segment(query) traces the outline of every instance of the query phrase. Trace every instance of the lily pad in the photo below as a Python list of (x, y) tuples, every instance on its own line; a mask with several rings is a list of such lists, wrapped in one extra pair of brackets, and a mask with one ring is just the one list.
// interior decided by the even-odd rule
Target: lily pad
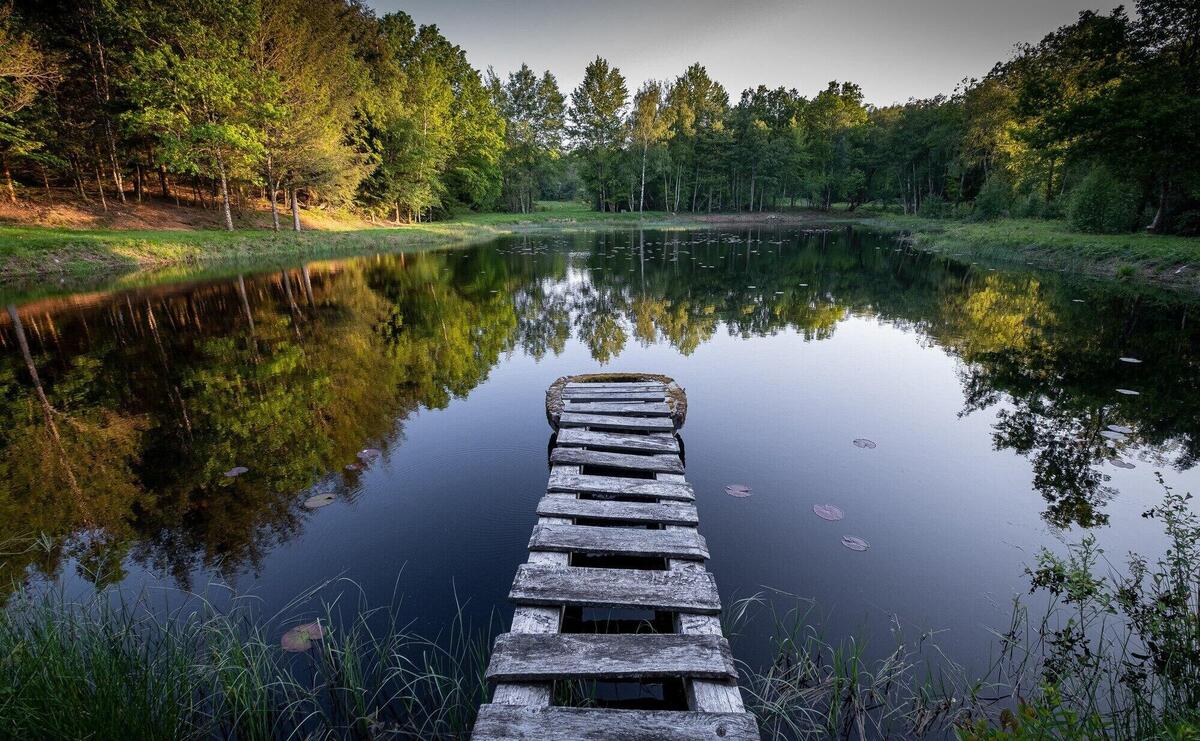
[(860, 538), (853, 536), (843, 536), (841, 539), (841, 543), (846, 547), (855, 551), (864, 551), (868, 550), (870, 546), (868, 542)]
[(1141, 364), (1143, 361), (1139, 359), (1131, 357), (1121, 357), (1118, 359), (1122, 362), (1132, 364)]
[(1123, 395), (1134, 396), (1140, 395), (1140, 392), (1135, 390), (1121, 388), (1117, 388), (1116, 392)]
[(861, 449), (874, 449), (878, 446), (876, 443), (868, 439), (863, 438), (859, 438), (852, 441), (855, 446)]
[(372, 448), (368, 448), (360, 451), (356, 454), (359, 459), (363, 461), (368, 461), (373, 460), (382, 456), (382, 451)]
[(281, 639), (281, 647), (287, 652), (305, 652), (311, 648), (313, 641), (323, 640), (323, 629), (319, 621), (296, 626), (285, 632)]
[(726, 493), (735, 497), (742, 498), (750, 496), (752, 492), (750, 488), (743, 484), (730, 484), (725, 487)]
[(337, 500), (334, 494), (326, 493), (309, 497), (303, 504), (304, 508), (312, 510), (327, 506)]
[(1124, 469), (1132, 469), (1136, 468), (1135, 464), (1126, 461), (1118, 458), (1114, 458), (1109, 460), (1110, 464), (1117, 468)]
[(226, 478), (234, 478), (248, 472), (250, 470), (246, 467), (242, 466), (237, 466), (223, 473)]
[(1111, 424), (1107, 426), (1107, 429), (1111, 431), (1123, 434), (1130, 434), (1134, 431), (1131, 427), (1120, 425)]
[(817, 516), (829, 521), (837, 521), (843, 519), (845, 513), (838, 507), (831, 504), (819, 504), (812, 507), (813, 511)]
[(1102, 430), (1099, 434), (1107, 439), (1117, 441), (1123, 441), (1127, 439), (1126, 435), (1122, 433), (1110, 430)]

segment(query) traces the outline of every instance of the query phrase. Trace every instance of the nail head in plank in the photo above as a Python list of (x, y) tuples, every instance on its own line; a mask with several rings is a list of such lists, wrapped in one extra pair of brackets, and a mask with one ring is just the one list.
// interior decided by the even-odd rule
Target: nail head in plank
[(548, 494), (539, 501), (536, 514), (545, 518), (587, 518), (604, 521), (648, 523), (694, 526), (698, 524), (698, 514), (694, 505), (671, 502), (654, 503), (646, 502), (629, 502), (598, 500), (584, 500), (569, 496)]
[(588, 447), (594, 449), (604, 449), (628, 452), (647, 452), (678, 453), (680, 448), (677, 440), (672, 434), (654, 433), (641, 435), (633, 434), (624, 434), (577, 428), (564, 428), (559, 430), (555, 443), (558, 447)]
[(616, 415), (626, 415), (648, 417), (669, 417), (671, 412), (666, 402), (619, 402), (577, 401), (567, 400), (564, 408), (564, 412), (587, 414)]
[(607, 415), (569, 411), (563, 411), (559, 416), (558, 423), (559, 427), (587, 427), (599, 430), (615, 430), (669, 432), (674, 432), (674, 424), (669, 417), (650, 417)]
[(667, 499), (685, 501), (692, 501), (696, 498), (692, 487), (689, 483), (669, 482), (656, 480), (581, 474), (568, 474), (553, 469), (548, 481), (548, 491), (556, 492), (610, 494), (637, 497)]
[(560, 447), (553, 450), (551, 456), (552, 463), (598, 466), (636, 471), (678, 473), (682, 473), (684, 469), (683, 464), (678, 455), (670, 454), (642, 455), (602, 451), (579, 448)]
[(706, 571), (664, 571), (625, 569), (571, 567), (562, 568), (521, 565), (518, 571), (509, 595), (511, 601), (524, 605), (558, 605), (682, 611), (715, 615), (720, 613), (721, 605), (714, 578)]
[(549, 741), (757, 741), (760, 737), (754, 717), (746, 713), (703, 713), (680, 711), (573, 708), (568, 707), (528, 708), (498, 705), (484, 705), (480, 709), (471, 737), (479, 741), (527, 741), (534, 739)]
[(708, 559), (709, 554), (705, 540), (695, 529), (663, 530), (652, 530), (632, 528), (573, 525), (547, 525), (539, 524), (534, 527), (528, 547), (532, 551), (536, 550), (611, 555), (618, 555), (698, 560)]
[(514, 681), (591, 678), (624, 679), (670, 676), (736, 680), (737, 675), (727, 641), (723, 637), (709, 635), (687, 636), (672, 634), (564, 634), (542, 635), (506, 633), (497, 638), (487, 673), (490, 680)]

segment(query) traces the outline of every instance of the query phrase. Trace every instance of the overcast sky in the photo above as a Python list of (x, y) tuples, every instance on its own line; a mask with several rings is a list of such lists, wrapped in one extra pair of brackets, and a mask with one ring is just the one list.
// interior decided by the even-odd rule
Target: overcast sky
[(859, 82), (869, 103), (884, 104), (952, 92), (963, 77), (981, 77), (1019, 42), (1035, 41), (1087, 8), (1111, 9), (1095, 0), (367, 0), (379, 13), (404, 9), (420, 24), (437, 24), (450, 41), (464, 47), (472, 64), (483, 71), (490, 65), (503, 74), (525, 62), (537, 70), (550, 69), (566, 93), (579, 83), (585, 65), (599, 53), (623, 71), (631, 91), (647, 78), (671, 79), (697, 60), (736, 97), (743, 88), (759, 85), (794, 87), (810, 96), (834, 78)]

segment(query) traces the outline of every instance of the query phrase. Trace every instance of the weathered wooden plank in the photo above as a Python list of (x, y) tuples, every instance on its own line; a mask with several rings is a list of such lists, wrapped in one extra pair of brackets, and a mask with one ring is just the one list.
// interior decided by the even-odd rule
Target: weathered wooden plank
[(644, 402), (665, 401), (667, 392), (618, 391), (614, 390), (604, 391), (567, 390), (561, 395), (564, 399), (570, 401), (615, 401)]
[(656, 503), (646, 502), (629, 502), (598, 500), (584, 500), (562, 495), (547, 495), (538, 503), (537, 514), (542, 517), (569, 518), (587, 518), (604, 521), (650, 523), (694, 526), (698, 524), (698, 513), (694, 505), (671, 502)]
[(549, 525), (539, 524), (534, 527), (528, 546), (530, 550), (647, 557), (659, 557), (692, 560), (708, 559), (709, 554), (705, 540), (695, 529), (661, 530), (634, 528), (570, 525)]
[(678, 441), (672, 434), (653, 433), (641, 435), (599, 431), (576, 428), (564, 428), (559, 430), (556, 439), (556, 446), (575, 447), (587, 447), (595, 449), (605, 449), (618, 451), (678, 453), (680, 449)]
[(561, 568), (526, 565), (519, 566), (509, 597), (511, 601), (524, 605), (563, 605), (682, 611), (716, 615), (722, 610), (714, 578), (706, 571), (665, 571), (573, 567)]
[(571, 474), (554, 470), (549, 477), (547, 490), (555, 492), (610, 494), (646, 498), (654, 498), (687, 501), (693, 501), (695, 497), (694, 490), (691, 485), (685, 482), (667, 482), (650, 479), (642, 479), (595, 475)]
[(669, 417), (649, 417), (606, 415), (565, 411), (560, 414), (558, 423), (560, 427), (587, 427), (599, 430), (618, 430), (641, 431), (670, 432), (674, 431), (674, 424)]
[(600, 466), (637, 471), (680, 473), (684, 471), (683, 463), (676, 454), (641, 455), (602, 451), (581, 448), (557, 447), (551, 453), (551, 463)]
[(497, 638), (486, 675), (490, 680), (515, 681), (562, 679), (627, 679), (668, 676), (736, 680), (737, 675), (727, 641), (723, 637), (705, 635), (687, 636), (672, 634), (564, 634), (544, 635), (505, 633)]
[(563, 412), (582, 414), (627, 415), (649, 417), (670, 417), (670, 409), (665, 402), (623, 402), (577, 401), (567, 400)]
[(480, 708), (472, 738), (483, 741), (756, 741), (760, 738), (755, 719), (748, 713), (710, 713), (557, 707), (545, 708), (526, 708), (498, 705), (485, 705)]
[(660, 382), (648, 381), (642, 381), (638, 382), (618, 382), (590, 383), (570, 382), (565, 385), (564, 390), (650, 390), (654, 391), (665, 390), (666, 386)]

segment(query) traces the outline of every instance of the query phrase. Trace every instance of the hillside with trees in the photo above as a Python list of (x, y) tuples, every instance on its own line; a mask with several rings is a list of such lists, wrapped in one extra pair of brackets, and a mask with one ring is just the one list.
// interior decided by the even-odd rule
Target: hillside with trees
[(419, 26), (403, 12), (379, 16), (355, 0), (195, 1), (19, 0), (0, 9), (0, 151), (4, 199), (71, 198), (107, 210), (115, 203), (150, 200), (215, 209), (230, 230), (239, 211), (267, 203), (275, 229), (300, 226), (300, 209), (327, 209), (376, 221), (421, 222), (464, 210), (531, 212), (537, 200), (586, 197), (602, 211), (757, 212), (787, 208), (882, 207), (921, 216), (990, 219), (1005, 216), (1062, 219), (1082, 232), (1200, 233), (1200, 8), (1181, 0), (1138, 0), (1134, 11), (1086, 12), (1035, 44), (1022, 45), (981, 79), (966, 79), (953, 94), (887, 106), (869, 105), (855, 83), (836, 80), (814, 94), (762, 86), (731, 94), (697, 62), (673, 78), (635, 83), (602, 56), (589, 63), (579, 88), (564, 93), (550, 71), (480, 72), (436, 26)]

